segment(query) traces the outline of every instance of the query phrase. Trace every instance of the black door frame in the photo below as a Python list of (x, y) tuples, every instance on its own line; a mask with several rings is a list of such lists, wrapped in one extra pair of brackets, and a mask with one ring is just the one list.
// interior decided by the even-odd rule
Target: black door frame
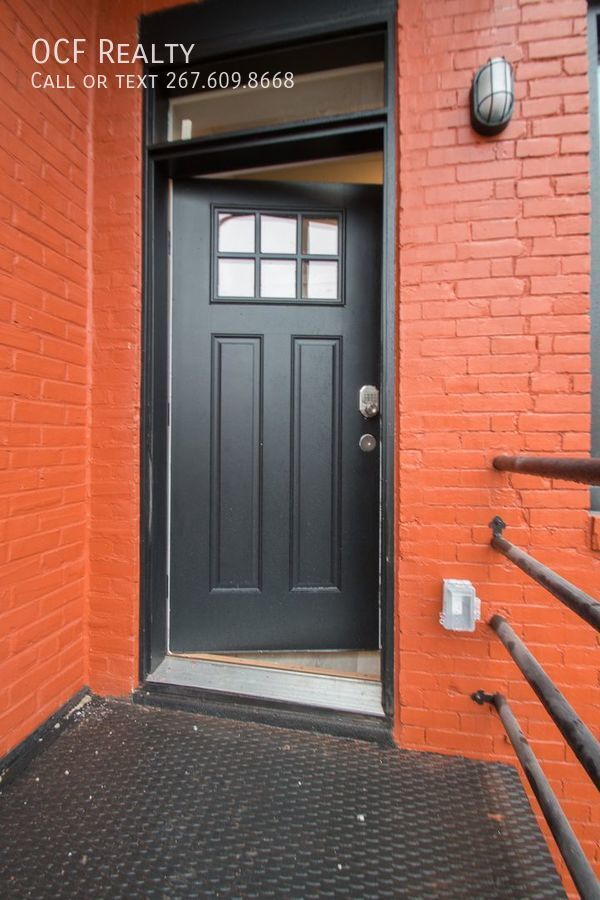
[[(381, 392), (381, 581), (380, 588), (383, 708), (390, 718), (394, 712), (394, 651), (395, 591), (394, 541), (396, 381), (395, 377), (397, 168), (395, 0), (380, 0), (369, 5), (360, 0), (304, 0), (303, 5), (282, 0), (261, 0), (252, 4), (230, 6), (227, 0), (205, 0), (204, 4), (186, 6), (141, 18), (140, 40), (144, 45), (196, 41), (191, 60), (195, 67), (236, 54), (273, 52), (302, 54), (306, 42), (340, 42), (381, 34), (385, 49), (386, 75), (386, 106), (378, 111), (179, 142), (155, 141), (164, 135), (167, 100), (159, 81), (166, 68), (147, 70), (159, 73), (158, 86), (147, 87), (144, 95), (142, 365), (141, 439), (140, 682), (163, 660), (167, 647), (167, 522), (168, 350), (169, 228), (168, 190), (171, 177), (218, 172), (365, 152), (383, 149), (385, 162), (383, 192), (384, 208), (382, 241), (381, 352), (382, 377)], [(235, 70), (236, 57), (220, 65)], [(232, 21), (238, 23), (235, 32), (230, 31)]]

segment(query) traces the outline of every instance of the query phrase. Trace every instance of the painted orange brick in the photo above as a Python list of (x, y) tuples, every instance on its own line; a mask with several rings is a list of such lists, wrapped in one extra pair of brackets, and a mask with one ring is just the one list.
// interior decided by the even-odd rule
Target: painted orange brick
[[(414, 430), (413, 446), (423, 454), (398, 464), (398, 739), (409, 746), (512, 760), (512, 752), (491, 713), (469, 708), (468, 694), (476, 685), (506, 692), (530, 733), (555, 789), (568, 804), (578, 836), (592, 845), (600, 836), (600, 827), (590, 833), (593, 801), (585, 775), (566, 758), (552, 726), (501, 646), (484, 626), (475, 632), (470, 658), (458, 640), (449, 666), (447, 637), (436, 622), (442, 577), (470, 577), (478, 587), (487, 614), (500, 610), (528, 633), (538, 654), (588, 721), (598, 721), (600, 702), (597, 671), (587, 627), (521, 574), (487, 551), (489, 514), (499, 511), (509, 523), (512, 538), (582, 585), (597, 585), (600, 568), (592, 550), (586, 492), (488, 471), (493, 452), (589, 452), (589, 387), (575, 379), (589, 377), (587, 154), (589, 150), (585, 29), (586, 4), (581, 0), (505, 3), (518, 34), (498, 39), (498, 10), (482, 0), (454, 24), (462, 30), (460, 42), (446, 41), (446, 54), (435, 70), (440, 86), (424, 96), (419, 91), (420, 80), (430, 67), (426, 52), (436, 31), (436, 11), (427, 4), (399, 4), (400, 191), (410, 199), (400, 209), (400, 285), (399, 442)], [(499, 138), (483, 141), (465, 129), (459, 146), (439, 147), (431, 113), (440, 94), (450, 86), (464, 98), (474, 68), (496, 53), (515, 60), (519, 100), (514, 120)], [(486, 173), (496, 199), (478, 204), (466, 194), (455, 199), (448, 185), (444, 207), (428, 206), (422, 234), (410, 233), (427, 201), (427, 172), (451, 163), (470, 180), (469, 167)], [(470, 278), (439, 267), (438, 278), (423, 294), (421, 260), (440, 239), (450, 260), (454, 241), (458, 258), (472, 258), (471, 242), (477, 242), (477, 258), (493, 263), (488, 280)], [(443, 388), (449, 359), (429, 352), (447, 348), (450, 320), (455, 319), (458, 335), (490, 336), (490, 354), (465, 344), (462, 371), (457, 369), (451, 391)], [(460, 453), (476, 448), (488, 455), (477, 467), (489, 472), (489, 491), (475, 497), (461, 488), (466, 467), (474, 465)], [(452, 507), (436, 562), (435, 541), (416, 537), (438, 523), (439, 500)], [(436, 725), (439, 712), (454, 710), (457, 697), (463, 703), (459, 733)], [(419, 420), (412, 422), (414, 374), (427, 375), (428, 387), (419, 391)], [(462, 427), (464, 409), (489, 411), (473, 430)], [(419, 319), (427, 320), (427, 339), (415, 342)], [(458, 524), (473, 523), (471, 543), (465, 541)], [(413, 486), (437, 483), (425, 497)], [(420, 615), (409, 615), (407, 597), (413, 598)], [(515, 255), (501, 242), (518, 237)], [(448, 440), (448, 430), (460, 430), (460, 444)], [(473, 320), (457, 301), (473, 303)], [(583, 104), (566, 103), (569, 96), (581, 95)], [(409, 138), (417, 130), (420, 146), (414, 148)], [(410, 96), (419, 96), (419, 107), (406, 103)], [(457, 563), (446, 561), (454, 546)], [(475, 26), (478, 38), (466, 43)]]
[[(493, 472), (490, 461), (495, 452), (589, 452), (588, 173), (587, 69), (584, 0), (509, 0), (501, 5), (482, 0), (399, 2), (399, 325), (397, 446), (397, 738), (404, 746), (514, 761), (495, 715), (475, 707), (468, 696), (476, 687), (507, 692), (527, 727), (553, 785), (568, 807), (577, 832), (591, 849), (600, 836), (600, 825), (585, 778), (552, 734), (538, 704), (485, 624), (467, 638), (445, 635), (438, 623), (441, 578), (468, 577), (476, 583), (487, 615), (502, 610), (527, 637), (579, 710), (597, 718), (600, 699), (589, 633), (574, 617), (489, 550), (486, 524), (492, 512), (502, 512), (515, 540), (593, 591), (600, 569), (597, 519), (588, 520), (586, 492)], [(137, 682), (139, 578), (139, 422), (141, 290), (141, 94), (127, 91), (69, 92), (58, 105), (46, 94), (16, 90), (31, 67), (28, 42), (38, 33), (94, 36), (98, 26), (112, 40), (135, 41), (138, 15), (171, 4), (161, 0), (59, 1), (41, 15), (31, 4), (15, 2), (0, 20), (0, 39), (7, 53), (0, 103), (1, 163), (8, 176), (0, 186), (0, 236), (0, 419), (0, 512), (12, 516), (5, 546), (0, 547), (2, 598), (0, 636), (0, 755), (23, 737), (87, 680), (100, 694), (128, 694)], [(516, 65), (517, 104), (514, 120), (498, 138), (480, 139), (468, 128), (467, 96), (474, 68), (501, 53)], [(22, 41), (13, 41), (17, 20)]]
[[(49, 92), (26, 90), (32, 66), (30, 43), (33, 35), (69, 32), (92, 36), (84, 3), (60, 4), (40, 17), (26, 4), (15, 4), (8, 23), (1, 22), (5, 56), (0, 104), (0, 123), (6, 126), (2, 136), (4, 178), (0, 187), (2, 216), (0, 266), (2, 293), (11, 308), (8, 316), (3, 316), (1, 342), (5, 348), (0, 386), (1, 445), (10, 449), (0, 485), (0, 494), (8, 516), (1, 572), (0, 655), (9, 691), (1, 693), (0, 756), (86, 682), (86, 661), (84, 655), (87, 503), (83, 492), (78, 498), (68, 494), (72, 484), (86, 483), (87, 449), (85, 430), (69, 424), (73, 412), (85, 402), (86, 390), (72, 384), (68, 364), (75, 359), (87, 368), (87, 308), (80, 305), (80, 296), (88, 303), (86, 230), (88, 226), (88, 149), (85, 137), (90, 98), (82, 89), (66, 92), (57, 105)], [(76, 451), (75, 461), (68, 467), (59, 447)], [(64, 140), (75, 122), (84, 140)], [(60, 441), (52, 448), (52, 427), (60, 425)], [(77, 536), (67, 561), (64, 547)], [(70, 332), (71, 321), (81, 327)]]

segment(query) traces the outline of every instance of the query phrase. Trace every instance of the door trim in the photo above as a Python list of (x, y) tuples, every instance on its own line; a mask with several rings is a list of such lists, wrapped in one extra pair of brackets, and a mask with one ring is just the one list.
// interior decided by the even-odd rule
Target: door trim
[[(140, 621), (140, 679), (143, 683), (166, 656), (167, 594), (166, 545), (167, 498), (166, 494), (168, 405), (166, 367), (168, 359), (168, 338), (163, 323), (168, 298), (168, 184), (171, 177), (195, 172), (205, 174), (252, 165), (252, 160), (260, 158), (261, 163), (294, 162), (383, 148), (384, 156), (381, 317), (382, 412), (381, 453), (381, 581), (382, 703), (388, 717), (394, 714), (394, 652), (395, 590), (394, 543), (396, 380), (395, 376), (397, 185), (397, 168), (395, 2), (370, 12), (367, 25), (386, 29), (386, 108), (378, 112), (205, 139), (197, 139), (181, 144), (151, 144), (157, 117), (165, 114), (164, 101), (156, 88), (147, 88), (144, 95), (142, 340), (141, 462)], [(305, 38), (331, 32), (319, 21)], [(289, 30), (280, 34), (281, 43), (288, 38)], [(199, 15), (203, 7), (194, 7)]]
[[(252, 4), (240, 4), (232, 0), (205, 0), (201, 8), (192, 3), (140, 17), (139, 40), (151, 55), (152, 44), (162, 45), (168, 41), (176, 45), (183, 40), (192, 46), (190, 62), (194, 64), (203, 61), (281, 45), (303, 42), (322, 36), (326, 37), (366, 31), (378, 26), (395, 26), (396, 0), (323, 0), (305, 0), (299, 5), (296, 0), (254, 0)], [(181, 54), (175, 60), (175, 64), (182, 62), (183, 58)]]

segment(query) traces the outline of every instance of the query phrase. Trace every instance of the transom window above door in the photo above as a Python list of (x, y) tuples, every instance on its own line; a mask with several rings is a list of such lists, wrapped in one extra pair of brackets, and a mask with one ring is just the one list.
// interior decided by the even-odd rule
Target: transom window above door
[(227, 209), (214, 210), (213, 229), (213, 302), (342, 303), (343, 241), (343, 214)]

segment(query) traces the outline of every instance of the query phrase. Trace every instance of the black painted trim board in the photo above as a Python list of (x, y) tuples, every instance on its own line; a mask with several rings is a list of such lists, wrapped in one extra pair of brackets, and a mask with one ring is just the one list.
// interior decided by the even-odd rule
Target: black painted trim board
[[(168, 43), (194, 45), (189, 61), (194, 62), (249, 50), (266, 49), (274, 45), (306, 40), (322, 34), (363, 30), (386, 21), (395, 11), (395, 0), (277, 0), (255, 0), (241, 4), (235, 0), (205, 0), (201, 3), (192, 3), (144, 16), (140, 18), (139, 40), (148, 51), (153, 44), (162, 45)], [(185, 61), (185, 55), (179, 52), (175, 62), (182, 65)]]
[(342, 713), (296, 704), (259, 699), (252, 697), (187, 687), (149, 682), (133, 693), (133, 702), (140, 705), (191, 712), (207, 716), (325, 734), (375, 742), (388, 747), (395, 747), (389, 720), (349, 713)]
[[(590, 156), (591, 204), (591, 274), (590, 289), (592, 393), (591, 400), (591, 450), (592, 456), (600, 457), (600, 90), (599, 85), (600, 63), (599, 37), (600, 29), (600, 2), (590, 2), (588, 14), (588, 44), (590, 108), (591, 151)], [(596, 512), (600, 512), (600, 487), (591, 487), (591, 509)]]
[(76, 694), (67, 701), (53, 714), (43, 722), (28, 736), (2, 758), (0, 760), (0, 789), (14, 779), (35, 757), (49, 746), (69, 727), (77, 721), (73, 713), (84, 698), (89, 697), (91, 703), (95, 699), (88, 687), (82, 687)]

